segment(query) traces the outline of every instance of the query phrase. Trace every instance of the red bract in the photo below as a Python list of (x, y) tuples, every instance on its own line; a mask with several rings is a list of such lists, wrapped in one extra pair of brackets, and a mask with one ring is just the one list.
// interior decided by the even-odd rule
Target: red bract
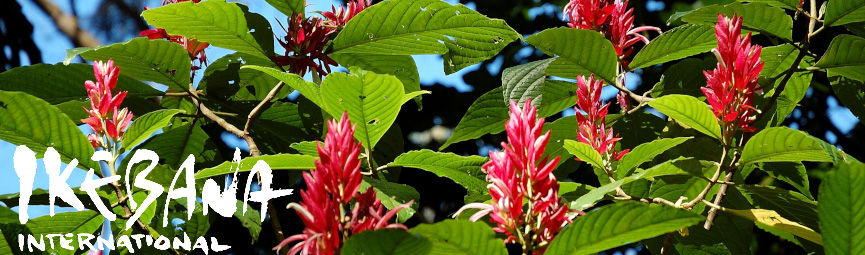
[[(487, 174), (488, 187), (492, 200), (492, 204), (474, 203), (466, 205), (458, 211), (457, 215), (467, 208), (482, 209), (469, 218), (474, 221), (489, 213), (490, 221), (496, 224), (495, 231), (509, 235), (504, 242), (521, 243), (527, 246), (536, 247), (535, 254), (542, 254), (546, 247), (540, 244), (548, 244), (565, 223), (570, 221), (566, 215), (568, 211), (567, 205), (561, 204), (558, 195), (558, 183), (552, 172), (559, 160), (559, 156), (549, 162), (543, 154), (551, 133), (550, 130), (542, 135), (544, 119), (536, 117), (536, 108), (527, 100), (521, 110), (516, 102), (511, 102), (510, 119), (506, 124), (508, 143), (502, 143), (503, 151), (490, 153), (490, 161), (481, 167)], [(525, 228), (530, 228), (530, 237), (517, 234), (525, 232)], [(528, 205), (524, 210), (523, 205), (524, 198), (528, 200)]]
[[(358, 190), (362, 179), (359, 155), (361, 144), (355, 141), (354, 136), (355, 126), (351, 125), (346, 111), (339, 121), (333, 120), (328, 122), (328, 131), (323, 145), (317, 145), (319, 157), (315, 162), (316, 169), (303, 174), (308, 189), (301, 191), (302, 201), (298, 204), (291, 203), (288, 207), (296, 210), (306, 227), (301, 234), (294, 235), (281, 242), (274, 250), (278, 250), (291, 243), (298, 242), (289, 249), (288, 254), (338, 254), (345, 237), (368, 230), (387, 228), (407, 228), (403, 225), (398, 223), (389, 224), (388, 221), (394, 217), (398, 211), (411, 205), (413, 200), (386, 212), (380, 200), (376, 198), (375, 190), (371, 187), (361, 194)], [(355, 200), (353, 209), (348, 212), (347, 208), (353, 198)]]
[[(564, 8), (565, 17), (569, 20), (568, 25), (574, 28), (595, 30), (603, 34), (607, 39), (611, 41), (620, 59), (626, 59), (632, 52), (632, 45), (639, 41), (649, 43), (649, 39), (638, 33), (649, 30), (661, 31), (658, 27), (644, 26), (634, 28), (633, 23), (633, 8), (627, 9), (627, 0), (571, 0)], [(623, 61), (624, 65), (627, 66), (627, 61)]]
[(730, 140), (734, 131), (739, 130), (746, 132), (753, 132), (757, 129), (751, 125), (754, 121), (753, 115), (757, 110), (753, 107), (754, 97), (754, 92), (761, 89), (757, 87), (759, 73), (763, 67), (760, 57), (762, 46), (751, 44), (751, 33), (745, 36), (741, 36), (742, 18), (735, 15), (731, 19), (719, 14), (715, 30), (718, 41), (718, 47), (712, 50), (719, 62), (712, 72), (703, 71), (707, 81), (707, 86), (701, 89), (717, 118), (724, 128), (724, 137)]
[(332, 11), (328, 12), (324, 12), (320, 13), (325, 17), (325, 24), (329, 26), (340, 28), (345, 26), (348, 22), (350, 20), (359, 13), (371, 5), (371, 0), (355, 0), (353, 1), (349, 1), (346, 8), (340, 7), (332, 6)]
[(106, 135), (114, 142), (120, 141), (126, 129), (130, 124), (133, 114), (125, 108), (117, 110), (128, 92), (121, 92), (113, 96), (113, 89), (115, 88), (119, 74), (119, 67), (114, 66), (113, 60), (110, 59), (106, 62), (94, 61), (94, 74), (96, 78), (96, 82), (88, 80), (84, 83), (91, 103), (91, 109), (83, 108), (91, 116), (80, 121), (89, 125), (95, 134), (89, 134), (88, 139), (95, 148), (109, 148), (112, 142), (107, 142), (103, 139)]
[[(164, 29), (158, 28), (145, 30), (140, 32), (138, 36), (145, 36), (151, 39), (163, 39), (180, 44), (187, 50), (190, 58), (193, 62), (192, 71), (201, 69), (202, 65), (207, 65), (207, 59), (204, 51), (209, 45), (209, 43), (196, 41), (198, 40), (190, 39), (183, 36), (169, 35)], [(187, 2), (191, 0), (163, 0), (162, 4), (163, 6), (167, 4), (183, 2)], [(193, 3), (199, 3), (201, 0), (192, 0)], [(193, 64), (197, 59), (198, 65)]]
[[(613, 160), (619, 160), (630, 150), (627, 149), (617, 153), (615, 149), (616, 144), (620, 138), (614, 134), (612, 127), (606, 128), (605, 118), (608, 112), (608, 107), (610, 103), (604, 104), (601, 100), (602, 80), (595, 81), (593, 74), (588, 80), (583, 76), (577, 76), (578, 89), (576, 90), (577, 98), (576, 116), (578, 124), (577, 136), (580, 142), (591, 145), (599, 154), (606, 156)], [(586, 112), (585, 116), (579, 113), (581, 111)]]
[(305, 18), (300, 14), (289, 17), (288, 23), (288, 27), (283, 29), (288, 33), (283, 39), (276, 38), (285, 49), (285, 55), (272, 57), (270, 58), (280, 66), (289, 66), (289, 72), (303, 76), (310, 70), (316, 70), (320, 78), (330, 72), (330, 65), (338, 65), (338, 63), (324, 53), (326, 47), (330, 39), (330, 36), (336, 29), (326, 26), (323, 20), (317, 17), (309, 17)]

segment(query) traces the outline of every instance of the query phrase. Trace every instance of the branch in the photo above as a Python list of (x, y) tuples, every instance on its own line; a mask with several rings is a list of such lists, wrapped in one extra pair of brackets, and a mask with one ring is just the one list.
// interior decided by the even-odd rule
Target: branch
[(58, 29), (70, 39), (75, 47), (95, 47), (101, 45), (89, 32), (82, 30), (79, 26), (78, 19), (74, 16), (66, 15), (50, 0), (33, 0), (33, 2), (41, 8), (54, 22)]
[[(280, 81), (270, 91), (262, 101), (254, 108), (250, 112), (243, 130), (244, 138), (248, 136), (251, 125), (264, 110), (266, 105), (268, 105), (275, 96), (284, 86), (284, 82)], [(247, 140), (248, 146), (249, 144), (250, 155), (254, 155), (256, 156), (260, 155), (260, 151), (257, 146), (254, 142), (251, 137)]]

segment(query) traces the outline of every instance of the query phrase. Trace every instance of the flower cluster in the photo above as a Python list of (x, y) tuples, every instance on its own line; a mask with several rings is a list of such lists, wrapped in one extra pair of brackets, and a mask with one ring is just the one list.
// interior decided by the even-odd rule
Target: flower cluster
[[(328, 131), (323, 145), (317, 145), (319, 157), (315, 162), (316, 169), (303, 174), (308, 189), (301, 191), (302, 201), (298, 204), (290, 204), (289, 208), (295, 209), (306, 227), (301, 234), (293, 235), (282, 242), (273, 249), (278, 250), (290, 243), (298, 242), (288, 250), (288, 254), (338, 254), (344, 239), (351, 235), (365, 231), (386, 228), (407, 228), (400, 223), (387, 223), (400, 210), (410, 206), (413, 201), (399, 206), (386, 213), (380, 200), (375, 197), (375, 192), (371, 186), (362, 193), (358, 193), (362, 178), (359, 155), (361, 144), (354, 139), (355, 126), (351, 125), (346, 112), (339, 121), (328, 121)], [(353, 199), (353, 209), (347, 210)]]
[(370, 5), (370, 0), (357, 0), (348, 3), (347, 9), (332, 7), (333, 12), (322, 12), (324, 19), (312, 16), (306, 18), (301, 14), (290, 16), (288, 20), (288, 27), (282, 27), (286, 32), (286, 37), (276, 39), (285, 50), (285, 55), (270, 57), (274, 62), (281, 66), (289, 66), (289, 72), (304, 76), (309, 70), (315, 70), (319, 77), (325, 76), (331, 71), (330, 66), (338, 64), (324, 52), (333, 35), (351, 19)]
[(627, 0), (572, 0), (564, 7), (564, 15), (569, 20), (568, 25), (574, 28), (595, 30), (603, 34), (607, 39), (611, 41), (624, 66), (627, 66), (628, 62), (623, 60), (632, 54), (632, 47), (636, 42), (641, 41), (648, 43), (648, 39), (639, 33), (644, 31), (653, 30), (660, 32), (662, 31), (657, 27), (645, 26), (634, 28), (633, 8), (627, 9)]
[[(193, 62), (192, 71), (199, 70), (202, 66), (207, 64), (207, 59), (204, 51), (210, 44), (205, 42), (200, 42), (194, 39), (189, 39), (183, 36), (170, 35), (163, 29), (159, 28), (155, 28), (142, 31), (138, 34), (141, 36), (145, 36), (151, 39), (163, 39), (180, 44), (187, 50), (190, 58)], [(162, 4), (163, 6), (167, 4), (191, 1), (196, 4), (202, 0), (163, 0)], [(196, 66), (195, 61), (199, 61)]]
[[(96, 82), (89, 80), (85, 81), (85, 85), (91, 105), (91, 109), (83, 108), (89, 113), (90, 117), (80, 120), (84, 123), (88, 124), (95, 134), (88, 135), (88, 139), (94, 148), (110, 148), (114, 143), (119, 142), (122, 138), (134, 115), (125, 108), (117, 110), (127, 94), (127, 92), (121, 92), (114, 95), (113, 91), (116, 86), (119, 74), (119, 67), (115, 67), (113, 60), (109, 59), (107, 62), (95, 61), (93, 67)], [(107, 134), (108, 140), (105, 140)]]
[(324, 12), (320, 13), (326, 18), (326, 24), (334, 27), (341, 28), (345, 26), (348, 22), (350, 20), (359, 13), (371, 5), (371, 0), (355, 0), (353, 1), (349, 1), (346, 8), (332, 6), (332, 11), (328, 12)]
[[(576, 114), (578, 125), (577, 135), (580, 142), (591, 145), (598, 153), (612, 160), (620, 160), (630, 150), (627, 149), (617, 153), (615, 147), (620, 138), (614, 132), (612, 127), (607, 128), (605, 119), (608, 112), (608, 107), (610, 103), (603, 104), (600, 98), (603, 84), (601, 80), (596, 81), (593, 75), (587, 79), (583, 76), (578, 76), (577, 79), (578, 86), (577, 91), (577, 101)], [(581, 110), (587, 114), (585, 115), (579, 114)]]
[(719, 22), (715, 26), (715, 31), (718, 42), (718, 47), (712, 50), (718, 60), (717, 68), (709, 72), (704, 71), (708, 86), (701, 88), (715, 115), (724, 128), (723, 136), (729, 140), (737, 129), (745, 132), (753, 132), (757, 129), (751, 125), (754, 121), (753, 115), (757, 112), (753, 106), (754, 98), (754, 92), (760, 90), (757, 86), (759, 74), (763, 67), (760, 57), (762, 46), (751, 44), (751, 34), (741, 36), (742, 18), (735, 15), (731, 19), (719, 14), (718, 18)]
[[(492, 200), (492, 204), (474, 203), (466, 205), (457, 212), (455, 217), (466, 209), (481, 209), (470, 218), (473, 222), (488, 214), (491, 222), (497, 225), (494, 230), (508, 236), (505, 242), (522, 244), (536, 254), (543, 254), (545, 247), (570, 219), (566, 215), (568, 209), (566, 204), (561, 204), (558, 195), (558, 183), (552, 172), (559, 160), (559, 156), (550, 161), (543, 154), (550, 136), (551, 130), (542, 135), (544, 119), (536, 117), (536, 108), (531, 105), (528, 99), (521, 110), (516, 102), (511, 102), (510, 118), (506, 125), (508, 143), (502, 143), (503, 151), (490, 153), (490, 161), (481, 167), (487, 174), (488, 187)], [(525, 209), (523, 205), (524, 200), (528, 201)]]

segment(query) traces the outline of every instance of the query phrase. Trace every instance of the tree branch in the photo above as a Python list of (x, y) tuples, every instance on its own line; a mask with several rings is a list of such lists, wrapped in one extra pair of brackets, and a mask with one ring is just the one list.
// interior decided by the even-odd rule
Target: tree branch
[(79, 27), (78, 19), (74, 16), (64, 14), (51, 0), (33, 0), (33, 2), (43, 10), (54, 22), (58, 29), (70, 39), (75, 47), (95, 47), (101, 44), (88, 32)]

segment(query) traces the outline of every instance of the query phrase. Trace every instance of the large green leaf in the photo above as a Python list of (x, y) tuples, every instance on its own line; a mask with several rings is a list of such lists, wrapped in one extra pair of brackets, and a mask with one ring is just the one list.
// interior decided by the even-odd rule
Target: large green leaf
[(396, 166), (414, 168), (420, 169), (434, 173), (438, 176), (450, 179), (466, 188), (469, 192), (478, 194), (486, 192), (486, 187), (487, 183), (484, 179), (485, 175), (481, 170), (481, 166), (488, 161), (486, 157), (472, 156), (461, 156), (451, 153), (446, 153), (436, 152), (429, 150), (419, 150), (406, 152), (398, 157), (391, 163), (387, 166)]
[(788, 233), (805, 239), (818, 244), (823, 244), (822, 236), (814, 231), (814, 230), (797, 223), (789, 220), (783, 217), (776, 212), (771, 210), (759, 209), (740, 210), (724, 208), (720, 208), (723, 212), (732, 214), (755, 222), (763, 228), (767, 228)]
[(121, 73), (140, 80), (158, 82), (178, 90), (185, 91), (189, 89), (191, 63), (188, 52), (179, 44), (162, 40), (152, 40), (142, 37), (124, 42), (91, 48), (78, 48), (67, 50), (66, 65), (79, 53), (83, 59), (94, 61), (98, 60), (107, 61), (112, 58), (115, 64), (121, 69)]
[[(568, 28), (563, 27), (544, 30), (527, 38), (526, 41), (539, 49), (546, 54), (552, 56), (558, 56), (557, 61), (568, 61), (572, 66), (577, 74), (588, 76), (592, 74), (604, 80), (609, 84), (614, 83), (616, 75), (617, 56), (612, 44), (603, 35), (591, 30), (587, 30)], [(572, 79), (577, 77), (563, 77)]]
[(421, 255), (430, 254), (432, 247), (431, 241), (424, 237), (417, 235), (411, 234), (401, 229), (384, 229), (373, 231), (366, 231), (352, 236), (346, 240), (342, 248), (341, 253), (345, 255), (369, 255), (373, 254), (380, 255)]
[(328, 76), (321, 85), (321, 93), (328, 96), (323, 97), (324, 109), (332, 116), (337, 118), (347, 111), (349, 119), (358, 126), (354, 136), (368, 148), (374, 148), (383, 135), (395, 121), (406, 96), (402, 84), (396, 77), (389, 75), (383, 75), (352, 68), (354, 74), (338, 73), (333, 73)]
[(323, 108), (322, 96), (318, 85), (314, 83), (306, 81), (299, 75), (284, 72), (275, 68), (251, 65), (241, 66), (241, 70), (247, 68), (260, 71), (277, 79), (284, 82), (287, 85), (298, 91), (308, 99), (317, 105)]
[(460, 221), (451, 219), (433, 224), (421, 224), (411, 229), (410, 233), (422, 236), (432, 242), (432, 248), (429, 254), (461, 254), (468, 255), (483, 254), (494, 255), (498, 254), (503, 255), (507, 254), (503, 241), (495, 237), (495, 232), (486, 224), (480, 222)]
[(212, 162), (221, 158), (213, 142), (199, 125), (187, 124), (177, 127), (175, 127), (156, 136), (142, 144), (139, 148), (152, 150), (160, 156), (161, 163), (170, 166), (175, 169), (179, 168), (189, 155), (194, 155), (196, 163), (205, 163), (203, 164), (197, 164), (196, 167), (208, 166), (212, 166)]
[(130, 125), (124, 136), (124, 141), (121, 147), (121, 151), (128, 150), (149, 138), (155, 132), (169, 125), (170, 121), (173, 116), (182, 112), (182, 110), (172, 109), (168, 109), (147, 113), (140, 117)]
[(621, 246), (630, 242), (634, 242), (654, 237), (662, 234), (691, 226), (703, 220), (702, 216), (687, 211), (674, 208), (665, 205), (655, 204), (647, 205), (634, 202), (623, 202), (603, 207), (579, 217), (564, 230), (558, 234), (548, 248), (545, 254), (551, 255), (572, 254), (590, 254)]
[(456, 142), (464, 141), (480, 137), (485, 134), (491, 133), (493, 134), (501, 132), (505, 130), (505, 124), (509, 117), (508, 109), (508, 105), (502, 102), (503, 87), (498, 87), (482, 95), (471, 105), (454, 130), (450, 138), (439, 148), (441, 150)]
[[(345, 67), (356, 67), (365, 70), (371, 71), (378, 74), (388, 74), (397, 77), (402, 83), (405, 93), (410, 93), (422, 90), (420, 86), (418, 70), (413, 58), (410, 56), (388, 55), (356, 54), (345, 53), (343, 54), (333, 54), (329, 55), (341, 65)], [(421, 97), (416, 97), (415, 100), (419, 107), (421, 106)]]
[(865, 120), (865, 83), (837, 75), (829, 76), (830, 83), (835, 94), (842, 103), (846, 107), (861, 121)]
[(649, 106), (681, 123), (709, 136), (715, 138), (720, 139), (721, 135), (721, 129), (716, 118), (708, 105), (691, 96), (683, 95), (667, 95), (649, 102)]
[(420, 196), (416, 189), (410, 186), (403, 184), (383, 181), (373, 178), (365, 177), (360, 186), (360, 191), (363, 192), (371, 186), (375, 189), (377, 199), (380, 199), (382, 204), (383, 205), (390, 210), (392, 210), (398, 206), (409, 202), (414, 201), (412, 205), (397, 212), (397, 220), (400, 222), (404, 222), (414, 215), (419, 204), (418, 201)]
[(865, 21), (865, 1), (859, 0), (836, 0), (828, 3), (825, 14), (824, 25), (829, 26), (835, 26)]
[(79, 161), (80, 168), (87, 169), (91, 168), (99, 169), (98, 165), (90, 159), (94, 150), (84, 134), (80, 130), (68, 117), (55, 107), (40, 99), (22, 92), (12, 92), (0, 91), (0, 140), (17, 145), (24, 145), (36, 153), (36, 158), (41, 158), (48, 147), (53, 147), (59, 154), (62, 161), (68, 163), (75, 159)]
[(698, 24), (711, 25), (718, 22), (718, 14), (722, 14), (726, 16), (731, 17), (735, 14), (743, 18), (743, 26), (748, 29), (760, 32), (760, 33), (769, 34), (790, 40), (792, 40), (792, 30), (793, 22), (791, 17), (785, 13), (783, 9), (770, 6), (764, 3), (752, 3), (744, 4), (739, 2), (722, 6), (716, 5), (706, 6), (691, 12), (681, 17), (681, 21)]
[(650, 95), (657, 98), (665, 95), (674, 94), (681, 94), (688, 95), (699, 98), (704, 96), (699, 88), (706, 86), (706, 79), (702, 72), (715, 69), (717, 61), (713, 58), (708, 58), (703, 60), (694, 58), (687, 58), (671, 66), (665, 70), (659, 82), (655, 84)]
[(716, 46), (717, 40), (715, 36), (713, 27), (706, 25), (687, 24), (675, 28), (654, 39), (640, 51), (637, 54), (629, 65), (632, 70), (687, 57), (701, 53), (707, 52)]
[[(79, 101), (88, 97), (84, 84), (88, 80), (96, 80), (93, 74), (93, 66), (85, 64), (72, 64), (68, 65), (56, 64), (52, 65), (44, 64), (36, 64), (34, 65), (14, 68), (0, 74), (0, 90), (7, 91), (21, 91), (38, 97), (52, 104), (57, 104), (72, 101)], [(121, 72), (116, 87), (120, 91), (128, 91), (127, 97), (151, 97), (165, 94), (139, 81), (126, 76), (125, 72)], [(80, 107), (75, 107), (77, 111), (86, 114)], [(80, 101), (85, 103), (89, 109), (89, 102)]]
[(849, 35), (842, 34), (835, 37), (831, 42), (826, 52), (816, 65), (817, 67), (826, 68), (832, 74), (836, 74), (859, 81), (865, 81), (865, 51), (861, 51), (865, 46), (865, 38)]
[(366, 9), (351, 20), (333, 41), (332, 51), (336, 53), (354, 53), (380, 55), (401, 55), (442, 54), (444, 58), (444, 70), (448, 75), (461, 69), (494, 56), (508, 44), (521, 37), (502, 20), (489, 18), (462, 5), (451, 5), (441, 0), (393, 0), (379, 3)]
[(795, 10), (801, 6), (800, 2), (796, 0), (738, 0), (736, 1), (745, 2), (756, 2), (765, 3), (771, 6), (780, 7), (787, 9), (794, 10)]
[(251, 171), (253, 166), (259, 161), (264, 161), (273, 170), (307, 170), (315, 168), (314, 162), (315, 158), (311, 156), (290, 154), (279, 154), (275, 155), (266, 155), (255, 157), (250, 157), (242, 159), (239, 167), (235, 164), (231, 162), (225, 162), (215, 167), (203, 169), (195, 173), (195, 179), (202, 179), (225, 174), (230, 174), (236, 172), (247, 172)]
[(512, 101), (522, 104), (528, 99), (531, 98), (536, 106), (543, 98), (540, 93), (546, 79), (545, 69), (555, 58), (550, 58), (512, 67), (505, 69), (502, 73), (502, 82), (504, 102), (508, 103)]
[[(88, 211), (58, 213), (53, 216), (47, 215), (29, 220), (26, 225), (34, 236), (53, 234), (57, 234), (64, 235), (68, 233), (79, 234), (85, 233), (90, 234), (94, 233), (103, 223), (104, 217), (96, 211)], [(77, 249), (73, 250), (67, 250), (60, 247), (59, 243), (55, 244), (53, 250), (50, 245), (46, 245), (46, 251), (50, 251), (53, 254), (75, 254), (77, 250), (78, 246), (77, 238), (68, 238), (73, 242), (69, 245)], [(17, 247), (12, 248), (17, 250)]]
[(801, 131), (795, 130), (785, 127), (776, 127), (763, 130), (754, 136), (745, 144), (740, 161), (742, 164), (762, 162), (793, 162), (806, 161), (829, 162), (837, 162), (839, 159), (836, 148), (821, 140)]
[(169, 34), (185, 36), (189, 38), (209, 43), (215, 46), (246, 53), (258, 58), (267, 59), (271, 56), (273, 52), (268, 52), (266, 47), (272, 46), (272, 34), (268, 31), (256, 31), (267, 33), (270, 40), (270, 45), (258, 42), (255, 36), (251, 33), (248, 24), (254, 21), (248, 21), (243, 7), (235, 3), (230, 3), (222, 1), (204, 1), (197, 4), (190, 1), (168, 5), (144, 11), (142, 15), (149, 24), (166, 30)]
[(680, 144), (692, 138), (693, 137), (680, 137), (676, 138), (668, 138), (656, 140), (648, 143), (642, 144), (636, 147), (622, 158), (619, 162), (617, 169), (617, 177), (621, 178), (630, 174), (634, 169), (638, 167), (643, 163), (650, 161), (667, 150)]
[(815, 200), (810, 199), (799, 193), (779, 188), (768, 186), (742, 185), (736, 187), (741, 191), (748, 196), (756, 208), (775, 211), (781, 216), (815, 230), (820, 232), (820, 227), (818, 219), (818, 204)]
[(305, 15), (305, 10), (306, 0), (266, 0), (266, 2), (287, 16), (291, 17), (291, 16), (300, 14), (301, 15)]
[(821, 229), (824, 237), (824, 245), (826, 254), (861, 254), (865, 253), (865, 231), (865, 210), (861, 210), (865, 207), (865, 165), (856, 161), (852, 162), (839, 164), (836, 170), (828, 173), (820, 187), (819, 194), (820, 199), (819, 208), (819, 217)]
[(257, 241), (261, 231), (261, 227), (262, 222), (261, 217), (259, 211), (252, 208), (248, 208), (248, 212), (244, 213), (243, 209), (245, 205), (243, 201), (237, 199), (236, 203), (237, 209), (233, 215), (241, 222), (242, 226), (248, 229), (251, 238), (253, 243)]

